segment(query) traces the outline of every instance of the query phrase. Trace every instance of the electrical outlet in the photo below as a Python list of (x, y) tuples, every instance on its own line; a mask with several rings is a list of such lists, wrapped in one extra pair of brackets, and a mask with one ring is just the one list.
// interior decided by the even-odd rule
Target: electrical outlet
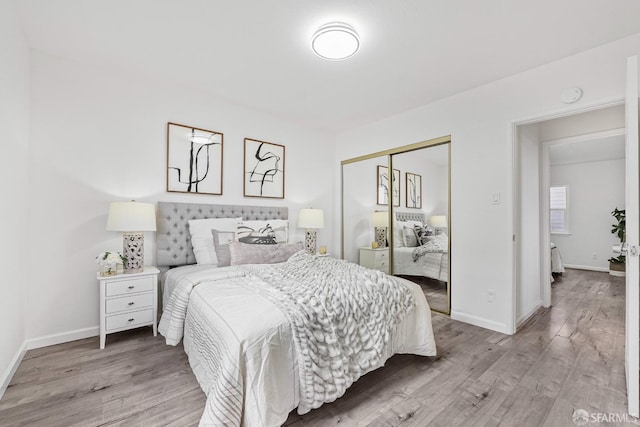
[(496, 291), (494, 290), (488, 290), (487, 297), (488, 302), (494, 302), (496, 298)]

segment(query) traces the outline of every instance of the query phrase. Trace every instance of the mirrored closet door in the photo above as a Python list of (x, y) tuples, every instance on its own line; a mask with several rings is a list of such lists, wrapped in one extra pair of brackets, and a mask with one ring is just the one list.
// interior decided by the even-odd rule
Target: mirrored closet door
[(433, 311), (449, 314), (450, 310), (450, 261), (449, 257), (450, 235), (450, 137), (444, 137), (342, 161), (342, 255), (343, 259), (407, 279), (421, 286)]
[(421, 148), (414, 151), (392, 154), (392, 167), (401, 171), (403, 188), (401, 195), (400, 206), (393, 206), (392, 243), (392, 274), (409, 280), (421, 286), (432, 310), (444, 313), (450, 313), (449, 300), (450, 293), (449, 266), (449, 151), (450, 143)]

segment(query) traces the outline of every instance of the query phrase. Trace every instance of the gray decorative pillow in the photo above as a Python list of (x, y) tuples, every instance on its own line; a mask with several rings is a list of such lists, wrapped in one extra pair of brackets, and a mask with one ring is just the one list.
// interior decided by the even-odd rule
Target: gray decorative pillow
[(419, 245), (416, 234), (415, 233), (414, 228), (408, 227), (409, 226), (404, 226), (403, 231), (404, 242), (406, 247), (415, 247)]
[(230, 265), (257, 264), (268, 264), (284, 262), (288, 260), (292, 255), (303, 249), (303, 245), (301, 242), (292, 244), (258, 245), (239, 242), (232, 242), (228, 244), (230, 255)]
[(217, 266), (219, 267), (230, 266), (230, 259), (229, 244), (234, 241), (235, 241), (236, 233), (235, 231), (223, 231), (212, 229), (211, 231), (215, 250), (218, 261)]

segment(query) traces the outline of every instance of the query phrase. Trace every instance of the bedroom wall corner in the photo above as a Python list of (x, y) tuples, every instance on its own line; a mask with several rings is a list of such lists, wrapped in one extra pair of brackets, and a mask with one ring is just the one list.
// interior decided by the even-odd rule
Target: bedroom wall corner
[(25, 317), (24, 312), (25, 290), (28, 285), (26, 274), (28, 254), (26, 236), (28, 232), (27, 215), (28, 209), (27, 194), (28, 190), (29, 100), (29, 50), (13, 2), (9, 0), (0, 0), (0, 94), (0, 141), (1, 152), (0, 159), (0, 192), (5, 203), (0, 211), (0, 220), (5, 226), (3, 232), (3, 243), (0, 247), (0, 269), (2, 276), (0, 283), (0, 322), (2, 326), (0, 334), (0, 399), (8, 386), (25, 352)]

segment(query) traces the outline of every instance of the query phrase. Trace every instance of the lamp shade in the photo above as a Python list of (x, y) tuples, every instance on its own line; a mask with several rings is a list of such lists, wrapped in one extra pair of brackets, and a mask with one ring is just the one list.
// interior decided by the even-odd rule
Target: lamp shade
[(375, 227), (388, 227), (388, 212), (386, 211), (375, 211), (372, 216), (372, 226)]
[(320, 229), (324, 228), (324, 218), (323, 209), (318, 209), (309, 208), (305, 209), (301, 209), (299, 213), (298, 220), (298, 228), (315, 229)]
[(438, 228), (446, 228), (448, 227), (447, 218), (445, 215), (432, 215), (429, 219), (429, 224), (431, 227)]
[(156, 223), (155, 206), (151, 203), (143, 203), (131, 201), (129, 202), (112, 202), (110, 205), (106, 229), (108, 231), (156, 231)]

